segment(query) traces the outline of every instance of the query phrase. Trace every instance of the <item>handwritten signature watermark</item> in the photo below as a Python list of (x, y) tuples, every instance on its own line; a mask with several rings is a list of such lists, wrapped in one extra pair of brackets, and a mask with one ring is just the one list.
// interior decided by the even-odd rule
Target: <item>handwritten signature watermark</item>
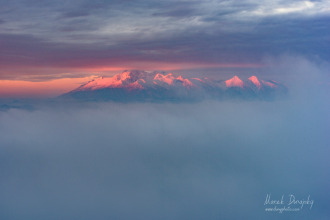
[(310, 198), (310, 195), (304, 198), (302, 197), (299, 198), (292, 194), (286, 195), (287, 196), (283, 195), (281, 197), (273, 198), (271, 194), (267, 194), (266, 197), (264, 204), (265, 207), (265, 211), (270, 212), (276, 212), (280, 213), (287, 212), (294, 212), (301, 211), (306, 205), (308, 209), (312, 209), (314, 202), (315, 201)]

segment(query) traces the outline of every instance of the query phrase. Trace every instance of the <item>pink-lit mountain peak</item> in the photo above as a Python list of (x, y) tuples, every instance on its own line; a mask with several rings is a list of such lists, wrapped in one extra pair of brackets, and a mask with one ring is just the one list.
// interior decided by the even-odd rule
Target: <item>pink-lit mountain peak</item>
[[(81, 86), (73, 91), (91, 91), (109, 88), (121, 88), (129, 90), (140, 90), (157, 89), (161, 88), (166, 89), (191, 89), (195, 88), (202, 89), (207, 87), (210, 88), (219, 88), (222, 86), (218, 82), (204, 78), (203, 80), (198, 78), (185, 78), (180, 75), (176, 76), (171, 73), (166, 74), (160, 73), (151, 73), (140, 71), (126, 71), (115, 75), (115, 76), (107, 78), (100, 77), (93, 80)], [(256, 76), (252, 76), (248, 78), (248, 80), (243, 82), (238, 76), (235, 76), (230, 79), (224, 81), (226, 88), (252, 89), (256, 87), (260, 90), (263, 88), (278, 88), (279, 83), (277, 83), (274, 81), (267, 81), (259, 80)]]
[(184, 85), (182, 86), (189, 88), (194, 86), (194, 85), (189, 79), (185, 78), (184, 79), (181, 75), (177, 77), (176, 77), (171, 73), (170, 73), (166, 75), (162, 75), (164, 74), (157, 73), (154, 78), (154, 84), (158, 84), (158, 82), (162, 82), (167, 84), (170, 85), (174, 85), (175, 82), (180, 82)]
[(230, 79), (225, 81), (226, 87), (239, 87), (243, 88), (244, 84), (242, 80), (237, 76), (235, 75), (234, 77)]
[(184, 78), (181, 76), (176, 77), (171, 73), (165, 75), (160, 73), (155, 74), (149, 74), (145, 72), (139, 71), (126, 71), (115, 75), (115, 76), (107, 78), (100, 77), (93, 80), (83, 85), (77, 89), (81, 91), (92, 90), (97, 90), (107, 88), (125, 88), (130, 90), (133, 89), (143, 89), (145, 85), (162, 85), (173, 86), (179, 82), (183, 87), (190, 88), (195, 85), (188, 79)]
[(140, 79), (145, 79), (146, 77), (144, 72), (138, 71), (124, 71), (124, 72), (117, 74), (113, 77), (116, 77), (116, 79), (121, 81), (123, 82), (132, 83)]
[(137, 88), (141, 88), (141, 86), (138, 86), (138, 81), (141, 74), (137, 72), (132, 72), (126, 71), (124, 72), (116, 75), (112, 77), (107, 78), (101, 77), (95, 79), (83, 85), (79, 88), (77, 89), (82, 90), (96, 90), (106, 88), (130, 88), (128, 87)]
[(180, 74), (180, 76), (176, 78), (178, 80), (183, 82), (185, 79), (183, 79), (183, 78)]
[(160, 74), (162, 73), (157, 73), (154, 78), (153, 80), (166, 83), (169, 85), (172, 85), (175, 78), (172, 73), (170, 73), (166, 75)]
[(256, 76), (252, 76), (247, 79), (250, 80), (259, 90), (261, 88), (261, 84), (257, 77)]
[(270, 80), (260, 80), (255, 76), (251, 76), (243, 82), (237, 75), (225, 81), (221, 80), (214, 80), (204, 77), (203, 79), (197, 78), (186, 78), (182, 76), (176, 76), (173, 74), (156, 73), (137, 71), (127, 71), (108, 78), (99, 77), (62, 96), (63, 97), (71, 97), (86, 100), (98, 100), (129, 101), (172, 100), (201, 100), (205, 98), (216, 98), (214, 99), (237, 97), (245, 98), (270, 99), (277, 95), (286, 94), (287, 90), (283, 84)]
[(110, 78), (106, 78), (100, 77), (93, 80), (83, 85), (78, 89), (81, 90), (95, 90), (105, 88), (109, 86), (110, 85), (114, 88), (118, 88), (122, 86), (122, 81), (121, 79), (117, 77), (117, 75), (115, 76)]

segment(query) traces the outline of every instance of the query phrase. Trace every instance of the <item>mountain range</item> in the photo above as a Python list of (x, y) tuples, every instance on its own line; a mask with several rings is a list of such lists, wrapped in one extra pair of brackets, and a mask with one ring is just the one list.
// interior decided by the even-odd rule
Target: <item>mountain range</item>
[(246, 99), (251, 100), (255, 99), (266, 100), (270, 100), (287, 94), (288, 90), (283, 84), (272, 80), (259, 80), (256, 76), (252, 76), (243, 81), (237, 75), (227, 80), (211, 80), (206, 77), (202, 78), (185, 78), (181, 76), (176, 76), (171, 73), (152, 73), (141, 71), (125, 71), (108, 78), (101, 77), (94, 79), (59, 97), (88, 101), (117, 101), (121, 102), (134, 101), (150, 101), (154, 102), (161, 101), (198, 101), (206, 99)]

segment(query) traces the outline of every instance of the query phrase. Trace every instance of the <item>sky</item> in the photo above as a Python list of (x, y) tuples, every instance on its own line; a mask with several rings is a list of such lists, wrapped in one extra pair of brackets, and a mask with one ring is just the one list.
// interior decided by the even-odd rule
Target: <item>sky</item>
[[(175, 219), (183, 220), (200, 219), (299, 219), (306, 220), (313, 219), (328, 220), (330, 215), (329, 129), (330, 121), (330, 50), (330, 1), (257, 1), (175, 0), (142, 1), (116, 0), (110, 1), (68, 0), (0, 0), (0, 218), (17, 220), (72, 219)], [(55, 97), (99, 76), (111, 76), (125, 70), (165, 71), (186, 76), (227, 79), (237, 75), (244, 80), (253, 75), (265, 80), (274, 79), (288, 88), (287, 96), (272, 100), (206, 100), (198, 102), (163, 102), (159, 103), (139, 102), (78, 102), (42, 98)], [(307, 206), (297, 212), (266, 212), (264, 202), (268, 193), (275, 199), (292, 195), (299, 199), (312, 199), (315, 203), (311, 208)]]
[(328, 62), (330, 57), (329, 47), (330, 31), (329, 27), (330, 17), (330, 1), (259, 1), (253, 0), (243, 1), (218, 1), (214, 0), (196, 1), (171, 0), (163, 1), (134, 1), (124, 0), (102, 1), (72, 0), (74, 1), (2, 0), (0, 4), (0, 72), (0, 97), (54, 96), (70, 90), (94, 76), (108, 76), (127, 70), (135, 69), (151, 71), (155, 70), (179, 73), (199, 74), (203, 73), (225, 77), (247, 72), (261, 72), (269, 64), (268, 60), (284, 56), (298, 56), (318, 62)]

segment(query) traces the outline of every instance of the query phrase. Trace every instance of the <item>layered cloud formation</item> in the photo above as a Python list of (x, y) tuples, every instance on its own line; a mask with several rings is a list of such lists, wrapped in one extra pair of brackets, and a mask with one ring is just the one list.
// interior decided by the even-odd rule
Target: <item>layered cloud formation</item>
[[(215, 102), (164, 104), (140, 103), (99, 103), (72, 105), (43, 105), (34, 110), (11, 109), (0, 112), (0, 154), (1, 158), (0, 199), (0, 219), (7, 219), (108, 219), (248, 219), (326, 219), (330, 214), (327, 205), (329, 201), (329, 144), (328, 129), (330, 121), (329, 114), (329, 92), (314, 85), (308, 89), (309, 97), (300, 88), (290, 100), (269, 102)], [(274, 199), (293, 194), (300, 199), (309, 197), (315, 201), (311, 210), (307, 205), (300, 212), (269, 213), (264, 210), (265, 197), (270, 193)]]
[(1, 47), (0, 74), (1, 79), (19, 79), (42, 80), (63, 77), (63, 73), (74, 73), (73, 77), (87, 76), (91, 71), (98, 72), (117, 71), (125, 69), (169, 70), (178, 69), (231, 67), (246, 68), (260, 66), (265, 56), (277, 56), (284, 53), (295, 54), (315, 59), (329, 60), (329, 49), (328, 45), (329, 33), (329, 1), (271, 1), (263, 2), (251, 0), (242, 2), (232, 1), (151, 1), (84, 1), (32, 1), (16, 0), (14, 1), (1, 1), (0, 6), (0, 43)]

